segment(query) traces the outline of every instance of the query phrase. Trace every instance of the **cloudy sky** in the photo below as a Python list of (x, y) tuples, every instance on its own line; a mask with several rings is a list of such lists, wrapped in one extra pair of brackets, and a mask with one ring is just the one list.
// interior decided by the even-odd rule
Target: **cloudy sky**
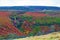
[(0, 6), (36, 6), (34, 5), (39, 6), (55, 6), (60, 7), (60, 0), (0, 0)]

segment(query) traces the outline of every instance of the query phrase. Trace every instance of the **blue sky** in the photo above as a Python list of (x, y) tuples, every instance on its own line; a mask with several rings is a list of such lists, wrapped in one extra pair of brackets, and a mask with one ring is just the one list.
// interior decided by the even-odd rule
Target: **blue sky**
[(36, 6), (34, 5), (39, 6), (55, 6), (60, 7), (60, 0), (0, 0), (0, 6)]

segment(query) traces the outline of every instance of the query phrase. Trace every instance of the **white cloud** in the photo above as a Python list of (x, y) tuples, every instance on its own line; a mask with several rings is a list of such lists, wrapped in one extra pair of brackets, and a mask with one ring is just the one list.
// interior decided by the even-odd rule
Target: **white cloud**
[(36, 6), (34, 5), (39, 6), (56, 6), (60, 7), (60, 6), (59, 2), (60, 4), (59, 0), (58, 1), (56, 0), (0, 0), (0, 6), (34, 6), (32, 5)]

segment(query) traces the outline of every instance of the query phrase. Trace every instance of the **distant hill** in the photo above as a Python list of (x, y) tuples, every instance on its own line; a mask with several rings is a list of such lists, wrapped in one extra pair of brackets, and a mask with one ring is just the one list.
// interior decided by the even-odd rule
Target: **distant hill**
[(7, 6), (3, 7), (0, 7), (0, 10), (6, 10), (4, 11), (9, 10), (15, 10), (26, 11), (36, 11), (47, 10), (60, 10), (60, 7), (56, 7), (48, 6)]

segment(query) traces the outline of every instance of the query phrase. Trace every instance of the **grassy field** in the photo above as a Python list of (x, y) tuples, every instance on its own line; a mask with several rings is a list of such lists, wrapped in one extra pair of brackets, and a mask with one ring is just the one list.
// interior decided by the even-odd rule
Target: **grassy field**
[(60, 32), (54, 32), (49, 34), (38, 36), (33, 36), (24, 38), (14, 39), (15, 40), (60, 40)]

